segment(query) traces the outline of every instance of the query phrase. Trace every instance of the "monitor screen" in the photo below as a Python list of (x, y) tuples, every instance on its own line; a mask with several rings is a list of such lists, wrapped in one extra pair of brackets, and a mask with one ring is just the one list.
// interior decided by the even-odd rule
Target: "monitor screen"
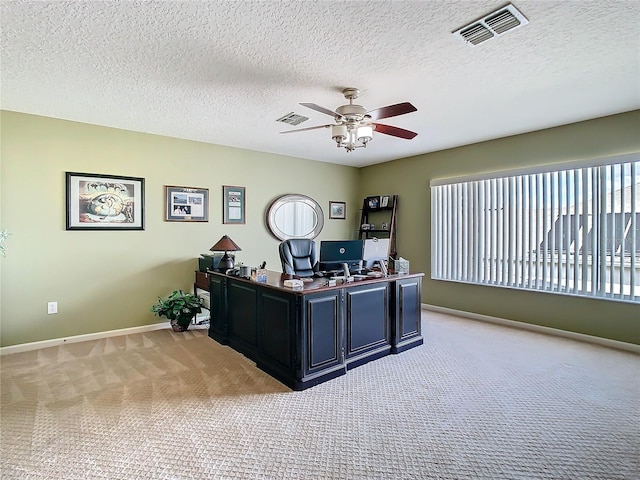
[(388, 259), (389, 253), (389, 238), (372, 238), (370, 239), (366, 239), (364, 243), (364, 251), (363, 256), (364, 266), (369, 268), (373, 266), (376, 261), (383, 261)]
[(362, 260), (363, 252), (363, 240), (337, 240), (335, 241), (321, 241), (320, 246), (320, 261), (321, 267), (325, 270), (340, 269), (342, 263), (347, 263), (350, 269), (359, 268)]

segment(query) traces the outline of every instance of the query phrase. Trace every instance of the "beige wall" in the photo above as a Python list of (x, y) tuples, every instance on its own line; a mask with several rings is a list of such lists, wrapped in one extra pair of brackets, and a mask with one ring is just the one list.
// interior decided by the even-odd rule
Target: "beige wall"
[(627, 113), (482, 143), (403, 159), (362, 169), (359, 197), (388, 193), (400, 193), (398, 215), (398, 254), (410, 260), (411, 271), (425, 271), (423, 302), (445, 307), (640, 344), (640, 307), (636, 304), (579, 298), (547, 293), (538, 293), (430, 280), (430, 180), (435, 179), (539, 165), (557, 163), (636, 152), (640, 152), (640, 110)]
[[(163, 322), (148, 311), (159, 295), (164, 296), (176, 288), (191, 289), (199, 254), (207, 251), (223, 234), (227, 234), (243, 248), (236, 259), (252, 266), (266, 259), (268, 268), (279, 270), (278, 242), (267, 230), (264, 219), (266, 208), (275, 197), (287, 193), (304, 193), (319, 202), (325, 213), (325, 227), (319, 239), (353, 238), (357, 222), (359, 169), (182, 140), (10, 112), (1, 112), (1, 228), (11, 231), (6, 259), (0, 257), (1, 279), (0, 293), (1, 303), (0, 332), (2, 346)], [(145, 231), (65, 231), (65, 175), (66, 171), (145, 177)], [(189, 186), (210, 189), (210, 222), (164, 222), (164, 185)], [(222, 185), (246, 186), (246, 225), (222, 225)], [(347, 220), (328, 220), (329, 200), (347, 202)], [(47, 301), (58, 301), (58, 315), (47, 315)]]

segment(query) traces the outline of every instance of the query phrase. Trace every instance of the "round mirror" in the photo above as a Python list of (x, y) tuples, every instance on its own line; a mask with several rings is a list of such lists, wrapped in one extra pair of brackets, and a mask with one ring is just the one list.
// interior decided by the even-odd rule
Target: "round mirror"
[(288, 194), (277, 198), (269, 207), (267, 213), (267, 224), (272, 234), (278, 239), (283, 240), (294, 238), (308, 238), (312, 239), (318, 236), (323, 227), (324, 221), (323, 211), (319, 204), (311, 198), (300, 194)]

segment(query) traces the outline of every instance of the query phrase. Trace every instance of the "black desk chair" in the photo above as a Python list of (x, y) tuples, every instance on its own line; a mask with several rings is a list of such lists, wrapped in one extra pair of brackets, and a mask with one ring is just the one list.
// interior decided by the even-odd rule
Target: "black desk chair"
[(315, 242), (310, 239), (290, 239), (282, 242), (279, 247), (279, 250), (283, 273), (294, 275), (301, 277), (310, 277), (319, 271), (319, 260), (318, 253)]

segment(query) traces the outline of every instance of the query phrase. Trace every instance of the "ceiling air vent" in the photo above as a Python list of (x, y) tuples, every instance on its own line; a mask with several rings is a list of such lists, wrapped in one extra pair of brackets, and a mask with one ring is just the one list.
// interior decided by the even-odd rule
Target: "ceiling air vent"
[(287, 114), (280, 118), (276, 120), (276, 121), (284, 123), (291, 125), (298, 125), (303, 122), (309, 119), (309, 117), (307, 117), (290, 112), (291, 113)]
[(526, 25), (528, 21), (521, 12), (516, 9), (512, 4), (508, 5), (497, 10), (453, 32), (454, 35), (466, 43), (471, 46), (475, 46), (488, 40), (520, 26)]

